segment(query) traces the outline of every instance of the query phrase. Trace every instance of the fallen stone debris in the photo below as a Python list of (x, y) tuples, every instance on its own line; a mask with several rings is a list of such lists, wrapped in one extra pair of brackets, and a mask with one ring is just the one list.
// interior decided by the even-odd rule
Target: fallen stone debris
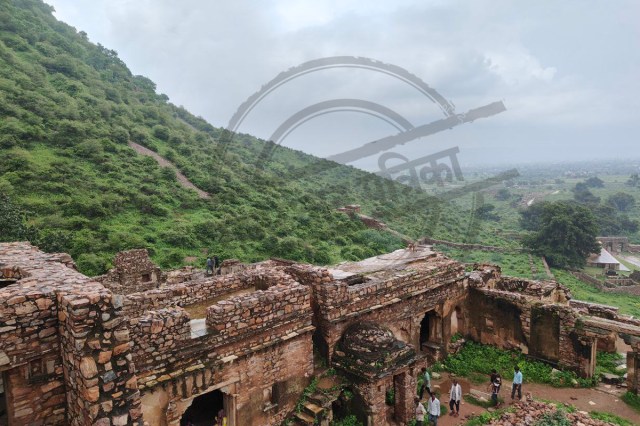
[(533, 426), (546, 417), (550, 419), (566, 418), (569, 424), (576, 426), (609, 426), (611, 423), (591, 418), (587, 412), (581, 411), (570, 412), (553, 404), (539, 401), (518, 401), (511, 406), (512, 410), (503, 413), (500, 418), (487, 423), (492, 426)]

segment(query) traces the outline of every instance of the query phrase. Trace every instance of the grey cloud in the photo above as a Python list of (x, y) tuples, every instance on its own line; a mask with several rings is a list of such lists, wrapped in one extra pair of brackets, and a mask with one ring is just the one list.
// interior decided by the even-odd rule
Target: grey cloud
[[(551, 153), (564, 159), (615, 156), (632, 146), (639, 129), (637, 113), (640, 102), (640, 43), (639, 30), (632, 17), (639, 15), (640, 5), (632, 1), (611, 4), (594, 2), (587, 8), (581, 1), (546, 1), (526, 3), (506, 1), (335, 1), (319, 2), (279, 1), (253, 2), (97, 0), (93, 2), (50, 0), (61, 19), (88, 33), (91, 39), (116, 50), (134, 72), (150, 76), (171, 99), (218, 126), (225, 126), (240, 103), (283, 70), (315, 58), (340, 55), (366, 56), (399, 65), (423, 79), (456, 105), (458, 113), (497, 100), (505, 100), (508, 112), (402, 147), (404, 155), (422, 155), (454, 145), (461, 146), (461, 159), (469, 164), (548, 160)], [(305, 77), (272, 94), (240, 130), (265, 138), (287, 117), (309, 104), (332, 98), (357, 97), (381, 103), (401, 113), (415, 125), (424, 124), (441, 114), (418, 94), (383, 76), (345, 70), (332, 70)], [(330, 155), (346, 143), (355, 145), (388, 135), (393, 129), (371, 117), (335, 113), (304, 125), (291, 134), (285, 144), (321, 155)], [(596, 150), (604, 137), (610, 152)], [(330, 125), (331, 132), (320, 131)]]

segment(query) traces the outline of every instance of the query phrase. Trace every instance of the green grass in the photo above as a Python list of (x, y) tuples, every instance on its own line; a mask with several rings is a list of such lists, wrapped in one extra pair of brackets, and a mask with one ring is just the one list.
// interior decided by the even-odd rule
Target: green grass
[(598, 376), (602, 373), (607, 373), (614, 374), (620, 376), (624, 375), (626, 370), (621, 371), (616, 369), (620, 360), (624, 359), (623, 355), (616, 353), (597, 352), (596, 366), (596, 370), (595, 375)]
[(628, 391), (623, 395), (622, 399), (624, 402), (636, 411), (640, 413), (640, 396)]
[(485, 425), (489, 423), (494, 420), (499, 419), (504, 413), (508, 412), (512, 412), (515, 410), (510, 407), (509, 408), (499, 409), (493, 412), (484, 412), (478, 415), (474, 415), (463, 425), (468, 426), (480, 426)]
[(344, 418), (344, 419), (333, 421), (331, 422), (331, 426), (363, 426), (361, 422), (358, 421), (355, 415), (351, 415)]
[[(494, 406), (494, 404), (492, 400), (483, 401), (470, 394), (468, 394), (463, 396), (463, 398), (467, 403), (485, 408), (489, 408)], [(500, 397), (498, 397), (498, 402), (503, 404), (504, 400), (504, 399)]]
[(590, 417), (594, 419), (599, 420), (613, 424), (619, 426), (633, 426), (633, 423), (625, 419), (613, 414), (605, 412), (593, 411), (589, 413)]
[(447, 370), (460, 376), (467, 377), (472, 377), (477, 374), (484, 374), (487, 382), (492, 369), (496, 369), (502, 377), (503, 385), (510, 382), (514, 373), (514, 366), (518, 365), (523, 374), (524, 382), (533, 382), (549, 384), (555, 387), (573, 387), (575, 382), (582, 387), (590, 387), (595, 385), (595, 379), (582, 379), (573, 372), (569, 371), (560, 371), (552, 374), (553, 368), (549, 365), (541, 362), (528, 360), (522, 352), (502, 350), (492, 346), (484, 345), (473, 342), (467, 342), (457, 354), (448, 356), (444, 363)]
[[(534, 277), (530, 267), (528, 254), (524, 253), (498, 253), (479, 250), (463, 250), (442, 245), (435, 245), (436, 250), (440, 251), (449, 257), (464, 263), (489, 263), (496, 264), (500, 266), (504, 275), (531, 279), (546, 278), (546, 276), (538, 276)], [(544, 268), (540, 260), (538, 268), (538, 275), (545, 275)]]
[(564, 285), (570, 289), (574, 299), (613, 306), (618, 307), (621, 313), (631, 315), (635, 317), (640, 317), (640, 298), (635, 296), (612, 293), (606, 293), (588, 284), (581, 281), (566, 271), (557, 269), (552, 270), (558, 282)]

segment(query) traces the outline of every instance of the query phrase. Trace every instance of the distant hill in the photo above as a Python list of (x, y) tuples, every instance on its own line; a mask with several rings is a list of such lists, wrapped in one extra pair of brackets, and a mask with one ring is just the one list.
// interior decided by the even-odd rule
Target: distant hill
[[(323, 264), (364, 258), (402, 246), (402, 241), (390, 234), (368, 228), (334, 209), (349, 203), (362, 203), (364, 212), (384, 221), (393, 228), (414, 238), (426, 234), (445, 239), (462, 240), (468, 230), (467, 215), (463, 210), (352, 167), (338, 165), (296, 151), (280, 148), (267, 163), (259, 160), (266, 143), (246, 134), (230, 139), (219, 129), (168, 101), (168, 96), (156, 93), (156, 85), (146, 77), (133, 75), (113, 50), (88, 42), (87, 35), (55, 19), (51, 7), (38, 0), (1, 0), (0, 13), (0, 192), (8, 196), (0, 210), (0, 220), (13, 225), (3, 230), (0, 239), (29, 238), (46, 251), (68, 251), (87, 275), (103, 273), (116, 251), (136, 247), (148, 247), (155, 261), (164, 267), (181, 265), (186, 256), (204, 257), (207, 249), (223, 258), (234, 257), (249, 261), (275, 256)], [(161, 167), (153, 158), (136, 153), (127, 143), (139, 143), (174, 164), (197, 188), (211, 195), (204, 199), (179, 184), (174, 169)], [(21, 226), (10, 221), (18, 217)]]

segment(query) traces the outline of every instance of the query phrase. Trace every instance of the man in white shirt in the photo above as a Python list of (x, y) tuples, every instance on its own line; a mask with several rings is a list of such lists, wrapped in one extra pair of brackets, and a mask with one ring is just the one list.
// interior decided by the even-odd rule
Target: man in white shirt
[(438, 417), (440, 416), (440, 402), (436, 396), (435, 393), (431, 393), (431, 396), (428, 401), (428, 405), (427, 409), (429, 422), (433, 422), (433, 426), (437, 426)]
[(518, 366), (514, 366), (514, 377), (512, 386), (511, 399), (513, 400), (517, 390), (518, 398), (520, 401), (522, 398), (522, 388), (523, 376)]
[(424, 426), (424, 418), (427, 413), (427, 411), (424, 406), (420, 401), (420, 399), (416, 398), (415, 397), (415, 401), (417, 405), (416, 408), (415, 412), (416, 422), (417, 420), (416, 426)]
[(454, 379), (450, 391), (450, 400), (449, 404), (450, 408), (450, 415), (458, 417), (459, 413), (460, 404), (462, 393), (461, 387), (457, 380), (458, 379)]

